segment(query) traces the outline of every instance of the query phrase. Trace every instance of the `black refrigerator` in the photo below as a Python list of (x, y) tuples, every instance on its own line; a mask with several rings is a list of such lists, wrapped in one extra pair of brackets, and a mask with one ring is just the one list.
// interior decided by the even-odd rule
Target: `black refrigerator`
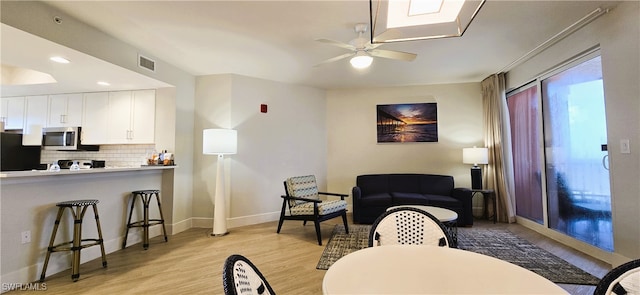
[(0, 171), (20, 171), (38, 169), (40, 165), (41, 150), (41, 146), (22, 146), (22, 134), (2, 132), (0, 139), (0, 150), (1, 154), (0, 159)]

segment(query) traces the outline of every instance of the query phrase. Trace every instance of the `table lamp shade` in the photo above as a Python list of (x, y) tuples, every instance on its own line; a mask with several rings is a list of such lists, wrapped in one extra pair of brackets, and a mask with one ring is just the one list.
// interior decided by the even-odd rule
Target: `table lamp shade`
[(203, 132), (203, 154), (214, 154), (219, 155), (232, 154), (236, 154), (237, 150), (237, 131), (229, 129), (204, 129)]
[(471, 164), (475, 165), (471, 169), (471, 179), (472, 189), (478, 189), (478, 190), (483, 188), (482, 179), (482, 172), (480, 167), (478, 167), (478, 164), (488, 164), (488, 148), (480, 148), (475, 147), (471, 148), (463, 148), (463, 163), (467, 164)]
[(488, 149), (486, 148), (480, 148), (475, 147), (471, 148), (464, 148), (463, 151), (463, 163), (468, 164), (473, 164), (477, 166), (477, 164), (488, 164)]

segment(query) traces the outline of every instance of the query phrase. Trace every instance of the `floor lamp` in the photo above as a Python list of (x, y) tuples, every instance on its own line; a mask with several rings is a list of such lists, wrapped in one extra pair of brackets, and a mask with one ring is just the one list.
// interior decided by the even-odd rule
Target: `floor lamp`
[(482, 173), (481, 169), (477, 164), (488, 164), (488, 148), (478, 148), (474, 146), (473, 148), (463, 148), (463, 163), (467, 164), (471, 164), (475, 165), (471, 169), (471, 177), (472, 189), (477, 190), (483, 189), (482, 178)]
[(226, 223), (225, 185), (224, 176), (224, 155), (236, 154), (237, 150), (237, 131), (228, 129), (205, 129), (203, 132), (203, 154), (208, 155), (218, 155), (217, 165), (215, 194), (212, 200), (214, 207), (214, 212), (212, 236), (222, 236), (228, 233)]

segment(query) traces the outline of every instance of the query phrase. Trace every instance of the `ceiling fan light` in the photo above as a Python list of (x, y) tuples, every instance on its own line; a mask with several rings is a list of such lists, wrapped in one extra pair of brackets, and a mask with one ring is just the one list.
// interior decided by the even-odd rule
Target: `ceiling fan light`
[(364, 53), (358, 52), (354, 57), (350, 59), (350, 62), (353, 67), (357, 69), (363, 69), (368, 67), (372, 64), (373, 58), (370, 56)]

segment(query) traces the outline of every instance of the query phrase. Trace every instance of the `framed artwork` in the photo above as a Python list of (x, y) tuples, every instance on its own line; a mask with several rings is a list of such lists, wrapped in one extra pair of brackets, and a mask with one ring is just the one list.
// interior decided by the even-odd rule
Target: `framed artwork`
[(396, 142), (438, 142), (437, 103), (415, 103), (413, 104), (399, 104), (377, 105), (377, 143)]

